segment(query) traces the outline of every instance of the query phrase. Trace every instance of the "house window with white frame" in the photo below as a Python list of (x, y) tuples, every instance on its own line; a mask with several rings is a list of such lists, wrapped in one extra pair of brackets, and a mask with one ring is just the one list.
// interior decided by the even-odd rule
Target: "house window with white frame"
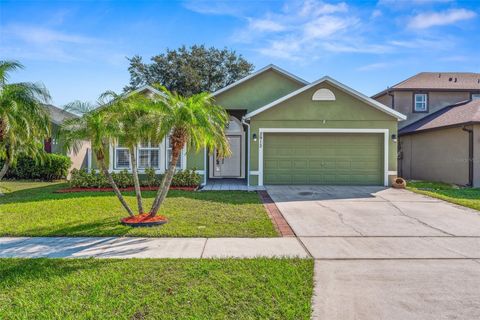
[(120, 142), (115, 148), (115, 157), (114, 161), (115, 169), (130, 169), (130, 156), (129, 149), (121, 144)]
[(480, 100), (480, 93), (472, 93), (471, 96), (471, 100)]
[(414, 94), (414, 112), (428, 112), (428, 95), (425, 93), (418, 93)]
[(153, 145), (149, 142), (144, 142), (139, 144), (138, 148), (137, 161), (138, 168), (141, 169), (151, 168), (158, 169), (160, 165), (159, 157), (160, 151), (159, 145)]
[[(170, 139), (168, 136), (166, 139), (166, 159), (165, 164), (167, 171), (170, 164), (171, 159), (172, 155), (172, 149), (170, 145)], [(183, 166), (183, 149), (180, 154), (179, 158), (176, 165), (176, 170), (181, 170)]]

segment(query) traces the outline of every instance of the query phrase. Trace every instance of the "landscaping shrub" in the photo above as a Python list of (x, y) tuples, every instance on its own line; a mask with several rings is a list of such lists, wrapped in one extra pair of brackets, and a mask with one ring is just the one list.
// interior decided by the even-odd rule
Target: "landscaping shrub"
[(67, 156), (55, 154), (45, 154), (43, 161), (35, 161), (33, 158), (25, 156), (20, 156), (17, 161), (16, 165), (8, 170), (6, 176), (7, 179), (21, 179), (38, 180), (51, 181), (66, 178), (69, 169), (71, 165), (71, 159)]
[(176, 173), (173, 177), (171, 185), (177, 187), (194, 187), (199, 185), (200, 183), (200, 176), (194, 171), (196, 170), (184, 170)]
[[(80, 188), (106, 188), (111, 187), (105, 175), (94, 170), (90, 173), (85, 170), (79, 170), (75, 169), (71, 171), (70, 185), (71, 187)], [(184, 171), (179, 171), (173, 176), (172, 186), (179, 187), (197, 187), (200, 183), (200, 176), (193, 170), (182, 170)], [(145, 170), (145, 173), (140, 180), (142, 186), (151, 187), (158, 187), (164, 175), (156, 174), (154, 169), (150, 168)], [(118, 173), (112, 173), (112, 177), (117, 184), (119, 188), (125, 188), (134, 186), (133, 179), (133, 175), (126, 170), (124, 170)]]

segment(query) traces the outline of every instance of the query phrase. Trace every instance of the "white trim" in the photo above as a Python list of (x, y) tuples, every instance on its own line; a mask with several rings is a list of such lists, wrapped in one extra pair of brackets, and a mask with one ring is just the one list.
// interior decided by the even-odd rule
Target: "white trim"
[(259, 131), (260, 138), (259, 139), (258, 166), (259, 171), (258, 184), (259, 186), (263, 186), (263, 155), (264, 133), (382, 133), (384, 136), (384, 186), (388, 186), (389, 179), (388, 181), (389, 172), (388, 168), (389, 160), (389, 129), (370, 129), (334, 128), (327, 128), (323, 129), (317, 128), (260, 128)]
[(91, 148), (87, 148), (87, 172), (89, 172), (89, 174), (92, 170), (92, 150)]
[(134, 94), (142, 92), (146, 90), (147, 90), (155, 94), (165, 97), (165, 94), (162, 92), (149, 85), (145, 85), (141, 87), (132, 91), (128, 92), (125, 96), (126, 97), (130, 96)]
[(204, 175), (205, 173), (205, 171), (203, 170), (195, 170), (195, 173), (200, 175)]
[(265, 67), (260, 69), (252, 74), (248, 75), (241, 79), (227, 86), (212, 93), (212, 96), (216, 96), (250, 79), (255, 77), (264, 72), (270, 70), (274, 70), (306, 86), (308, 83), (306, 80), (302, 79), (287, 71), (273, 64), (270, 64)]
[(114, 157), (114, 148), (112, 144), (110, 144), (109, 147), (109, 172), (113, 172), (114, 166), (113, 167)]
[(388, 175), (396, 175), (399, 173), (396, 171), (388, 171)]
[[(150, 91), (150, 92), (160, 96), (165, 97), (165, 94), (162, 92), (149, 85), (145, 85), (139, 88), (128, 92), (120, 96), (120, 99), (124, 99), (134, 94), (142, 92), (147, 90)], [(96, 109), (101, 109), (109, 105), (113, 102), (113, 100), (101, 105)]]
[(204, 171), (203, 178), (204, 182), (203, 180), (203, 185), (206, 185), (207, 183), (207, 149), (205, 146), (204, 151), (204, 168), (203, 172)]
[(278, 99), (268, 104), (245, 115), (245, 118), (248, 119), (273, 107), (311, 88), (324, 82), (327, 82), (341, 90), (378, 109), (400, 120), (406, 120), (406, 116), (384, 105), (341, 83), (328, 76), (325, 76), (318, 80), (293, 92)]
[(258, 176), (259, 175), (259, 171), (250, 171), (250, 175), (254, 175)]

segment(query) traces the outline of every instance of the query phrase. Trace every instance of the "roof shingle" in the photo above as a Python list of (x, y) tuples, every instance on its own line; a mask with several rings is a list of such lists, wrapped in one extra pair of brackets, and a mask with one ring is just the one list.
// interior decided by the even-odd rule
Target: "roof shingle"
[(426, 130), (465, 124), (472, 123), (480, 123), (480, 99), (475, 100), (470, 100), (451, 105), (444, 108), (421, 119), (399, 130), (400, 135), (418, 132)]

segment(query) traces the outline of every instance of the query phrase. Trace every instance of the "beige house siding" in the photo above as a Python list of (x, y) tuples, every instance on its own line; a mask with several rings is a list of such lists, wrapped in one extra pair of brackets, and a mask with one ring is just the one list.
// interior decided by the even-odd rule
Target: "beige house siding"
[(76, 153), (72, 151), (67, 154), (67, 156), (71, 159), (72, 163), (72, 164), (69, 170), (70, 171), (74, 169), (82, 169), (87, 167), (88, 161), (88, 151), (91, 147), (91, 145), (90, 141), (83, 141), (81, 146), (77, 153)]
[[(454, 127), (413, 134), (400, 137), (401, 158), (399, 162), (400, 174), (407, 179), (438, 181), (463, 185), (469, 184), (469, 169), (468, 165), (469, 149), (468, 133), (463, 131), (461, 127)], [(480, 143), (480, 129), (476, 134), (476, 138)], [(477, 151), (478, 155), (480, 160), (480, 151)], [(477, 179), (480, 183), (480, 174)]]
[(376, 100), (381, 103), (391, 108), (392, 108), (393, 104), (393, 100), (391, 95), (387, 94), (385, 94), (375, 98), (375, 100)]
[(473, 135), (474, 133), (473, 142), (473, 156), (474, 154), (473, 161), (473, 186), (476, 187), (480, 187), (480, 124), (479, 126), (478, 124), (473, 126)]
[[(394, 100), (395, 110), (407, 115), (407, 120), (403, 121), (399, 124), (399, 128), (402, 128), (422, 118), (447, 106), (470, 99), (470, 92), (428, 92), (428, 97), (429, 113), (413, 113), (413, 97), (414, 91), (394, 91)], [(383, 103), (379, 98), (386, 99), (381, 96), (375, 99)]]

